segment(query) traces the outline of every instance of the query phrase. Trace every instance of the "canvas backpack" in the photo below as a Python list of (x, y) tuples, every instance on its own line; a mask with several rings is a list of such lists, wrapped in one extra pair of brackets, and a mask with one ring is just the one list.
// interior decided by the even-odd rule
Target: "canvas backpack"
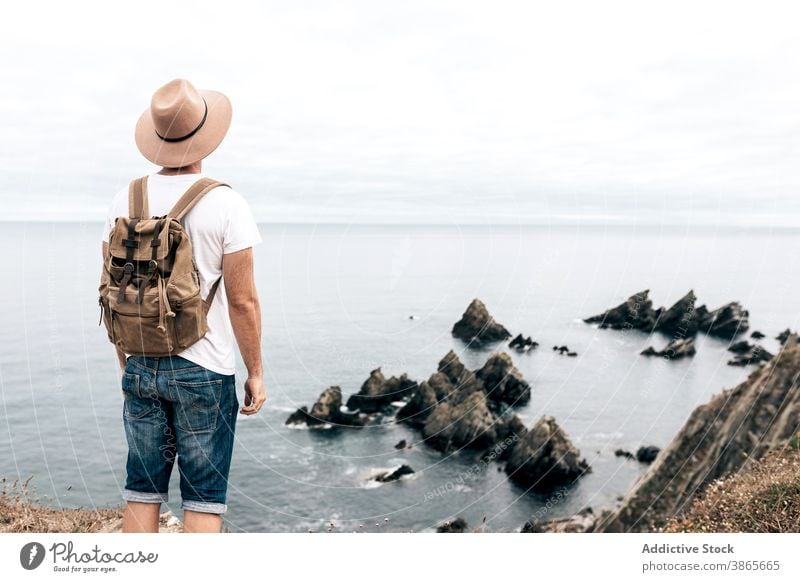
[(214, 282), (207, 297), (203, 299), (200, 294), (200, 277), (192, 252), (192, 244), (180, 221), (205, 194), (214, 188), (227, 185), (209, 178), (203, 178), (193, 183), (165, 216), (148, 216), (147, 181), (145, 177), (132, 181), (129, 190), (129, 216), (118, 216), (111, 231), (99, 287), (99, 303), (109, 340), (127, 355), (166, 356), (175, 354), (198, 341), (207, 331), (207, 314), (221, 280), (221, 276)]

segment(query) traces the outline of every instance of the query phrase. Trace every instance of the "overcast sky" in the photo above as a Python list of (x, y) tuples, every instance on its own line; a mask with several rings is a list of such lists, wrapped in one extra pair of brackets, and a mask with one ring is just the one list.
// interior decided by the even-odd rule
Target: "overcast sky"
[(3, 215), (21, 219), (101, 219), (114, 192), (132, 178), (152, 170), (133, 144), (133, 127), (155, 89), (176, 76), (229, 94), (235, 108), (227, 141), (206, 161), (205, 172), (232, 184), (247, 197), (260, 221), (318, 222), (557, 223), (574, 221), (597, 222), (800, 225), (800, 20), (791, 3), (681, 2), (656, 3), (634, 2), (376, 2), (303, 3), (141, 2), (23, 2), (4, 6), (0, 106), (0, 166), (4, 183)]

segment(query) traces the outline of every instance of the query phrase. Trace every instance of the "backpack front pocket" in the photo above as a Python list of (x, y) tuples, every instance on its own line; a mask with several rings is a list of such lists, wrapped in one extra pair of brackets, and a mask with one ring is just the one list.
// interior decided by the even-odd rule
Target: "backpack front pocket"
[(174, 322), (176, 339), (180, 347), (184, 348), (193, 344), (205, 335), (207, 331), (207, 322), (200, 295), (196, 296), (172, 305), (175, 315)]
[(171, 318), (165, 318), (165, 327), (160, 329), (159, 295), (157, 287), (148, 286), (141, 292), (141, 302), (139, 302), (140, 292), (135, 286), (130, 286), (125, 291), (121, 302), (118, 287), (109, 286), (108, 307), (110, 314), (112, 341), (125, 353), (135, 355), (165, 356), (174, 353), (175, 347), (170, 340), (174, 323)]
[(174, 323), (175, 336), (178, 346), (182, 348), (188, 347), (204, 336), (207, 331), (206, 311), (201, 298), (199, 281), (196, 272), (189, 272), (180, 277), (171, 280), (167, 287), (167, 293), (172, 310), (175, 314)]
[(130, 315), (116, 312), (112, 312), (112, 331), (115, 344), (124, 352), (132, 355), (155, 356), (165, 356), (173, 354), (175, 350), (169, 339), (169, 329), (172, 325), (171, 319), (166, 319), (167, 327), (166, 332), (158, 329), (159, 321), (158, 315), (148, 316)]

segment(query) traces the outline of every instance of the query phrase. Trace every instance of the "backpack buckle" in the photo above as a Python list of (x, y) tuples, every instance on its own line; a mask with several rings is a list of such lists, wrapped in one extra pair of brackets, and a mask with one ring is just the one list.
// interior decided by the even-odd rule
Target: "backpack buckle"
[(124, 265), (124, 271), (127, 275), (132, 273), (134, 269), (134, 265), (130, 262), (126, 262)]
[(148, 261), (147, 273), (148, 275), (152, 275), (156, 270), (158, 265), (157, 266), (157, 261), (153, 260)]

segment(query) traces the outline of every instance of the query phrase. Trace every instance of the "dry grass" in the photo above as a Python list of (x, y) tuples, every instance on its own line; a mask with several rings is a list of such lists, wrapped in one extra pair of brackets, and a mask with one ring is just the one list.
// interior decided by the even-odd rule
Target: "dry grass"
[(712, 483), (682, 516), (670, 521), (662, 531), (668, 532), (771, 533), (800, 532), (800, 453), (794, 445), (784, 451), (772, 453), (746, 471)]
[(25, 532), (48, 533), (81, 533), (113, 530), (121, 521), (122, 510), (117, 508), (91, 509), (55, 509), (44, 506), (32, 494), (29, 488), (29, 481), (6, 483), (3, 478), (0, 482), (2, 486), (0, 493), (0, 533), (16, 533)]

